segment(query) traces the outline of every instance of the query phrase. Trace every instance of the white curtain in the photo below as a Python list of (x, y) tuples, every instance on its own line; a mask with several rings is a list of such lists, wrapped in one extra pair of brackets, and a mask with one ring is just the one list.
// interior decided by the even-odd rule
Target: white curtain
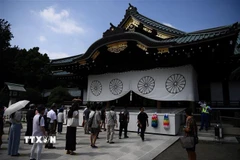
[(125, 95), (130, 91), (132, 91), (137, 94), (143, 97), (150, 99), (162, 101), (197, 101), (198, 99), (197, 80), (195, 71), (191, 65), (178, 67), (168, 68), (160, 68), (148, 70), (138, 71), (133, 71), (118, 73), (111, 73), (99, 75), (89, 75), (88, 80), (88, 84), (87, 101), (108, 101), (117, 99)]

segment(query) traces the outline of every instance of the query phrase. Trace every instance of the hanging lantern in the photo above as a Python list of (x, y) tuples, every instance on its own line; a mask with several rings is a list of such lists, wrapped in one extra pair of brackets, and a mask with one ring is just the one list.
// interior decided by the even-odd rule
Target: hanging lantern
[(165, 129), (169, 129), (170, 126), (169, 121), (169, 115), (167, 114), (164, 115), (163, 125)]
[(158, 116), (156, 112), (152, 115), (152, 127), (156, 128), (157, 126), (158, 128)]

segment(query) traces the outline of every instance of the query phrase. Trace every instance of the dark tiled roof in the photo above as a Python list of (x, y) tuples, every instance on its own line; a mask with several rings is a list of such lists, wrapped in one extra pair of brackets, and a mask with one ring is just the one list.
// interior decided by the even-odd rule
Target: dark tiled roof
[(70, 63), (76, 59), (77, 59), (83, 56), (85, 54), (81, 54), (79, 55), (73, 56), (65, 58), (57, 59), (52, 60), (51, 63), (52, 64), (57, 64)]
[(132, 16), (144, 24), (148, 26), (150, 26), (159, 31), (162, 31), (166, 33), (171, 33), (175, 35), (185, 35), (186, 33), (177, 29), (167, 26), (163, 24), (150, 19), (151, 18), (148, 18), (138, 13), (133, 13)]
[(191, 42), (201, 41), (214, 38), (219, 37), (228, 33), (228, 30), (222, 29), (224, 30), (221, 30), (209, 32), (203, 33), (205, 32), (199, 33), (194, 33), (193, 35), (193, 33), (182, 36), (172, 38), (161, 40), (161, 42), (176, 42), (178, 44), (193, 43)]
[(158, 31), (163, 32), (163, 33), (172, 35), (176, 36), (181, 35), (185, 35), (186, 33), (177, 29), (170, 27), (161, 23), (155, 21), (138, 13), (137, 8), (129, 4), (129, 5), (128, 9), (127, 9), (124, 17), (120, 23), (119, 23), (118, 27), (122, 27), (129, 18), (132, 17), (136, 19), (141, 22), (141, 23)]

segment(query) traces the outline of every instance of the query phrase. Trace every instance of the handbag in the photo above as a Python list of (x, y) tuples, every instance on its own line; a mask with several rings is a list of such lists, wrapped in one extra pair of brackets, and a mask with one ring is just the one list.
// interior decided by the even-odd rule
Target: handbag
[(92, 126), (94, 117), (96, 112), (95, 111), (92, 117), (89, 117), (88, 123), (88, 127), (91, 128)]
[(74, 127), (78, 127), (79, 126), (79, 122), (77, 118), (73, 118), (69, 119), (70, 121), (69, 126)]
[(194, 137), (190, 136), (182, 136), (184, 137), (180, 137), (180, 141), (183, 148), (193, 148), (195, 144), (194, 139)]

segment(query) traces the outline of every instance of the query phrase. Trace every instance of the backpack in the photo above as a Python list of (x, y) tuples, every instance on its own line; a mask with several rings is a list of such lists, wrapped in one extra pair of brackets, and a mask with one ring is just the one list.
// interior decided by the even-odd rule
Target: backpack
[(91, 128), (93, 123), (93, 118), (94, 120), (95, 114), (96, 113), (95, 111), (92, 117), (89, 117), (88, 122), (88, 127)]
[(41, 118), (44, 117), (40, 115), (39, 118), (39, 127), (40, 125)]

